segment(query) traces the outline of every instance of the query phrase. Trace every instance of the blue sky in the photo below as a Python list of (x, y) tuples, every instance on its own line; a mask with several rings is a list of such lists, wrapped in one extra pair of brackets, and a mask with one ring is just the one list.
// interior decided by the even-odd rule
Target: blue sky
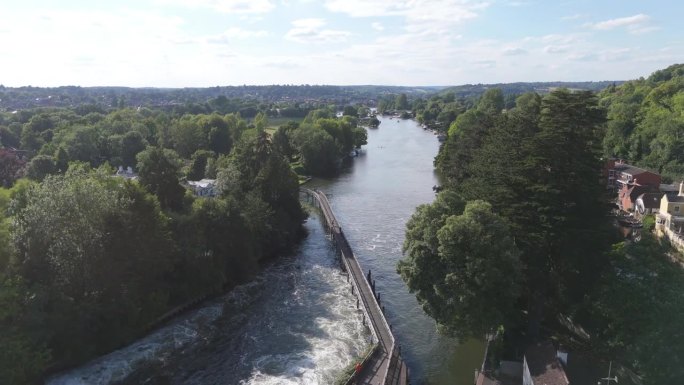
[(7, 2), (0, 6), (0, 83), (9, 86), (109, 85), (143, 87), (196, 87), (251, 84), (328, 84), (447, 85), (526, 81), (547, 81), (620, 80), (641, 77), (672, 64), (684, 62), (684, 1), (674, 0), (237, 0), (130, 0), (108, 1), (25, 0)]

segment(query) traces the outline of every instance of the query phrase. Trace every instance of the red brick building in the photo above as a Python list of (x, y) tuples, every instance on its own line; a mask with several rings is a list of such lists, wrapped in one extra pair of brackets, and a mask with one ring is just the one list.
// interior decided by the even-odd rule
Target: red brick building
[(603, 174), (606, 179), (608, 187), (619, 191), (624, 185), (633, 184), (644, 186), (652, 186), (656, 192), (662, 182), (662, 178), (659, 174), (628, 164), (621, 160), (610, 159), (604, 164)]

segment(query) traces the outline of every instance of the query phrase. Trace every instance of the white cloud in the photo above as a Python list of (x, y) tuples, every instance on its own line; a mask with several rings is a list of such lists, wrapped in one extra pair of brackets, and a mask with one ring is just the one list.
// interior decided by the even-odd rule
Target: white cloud
[(561, 17), (561, 20), (564, 21), (569, 21), (581, 19), (587, 17), (587, 15), (583, 14), (572, 14), (574, 15), (569, 15)]
[(631, 28), (630, 29), (630, 33), (635, 35), (639, 35), (648, 33), (662, 29), (660, 27), (650, 26), (636, 26)]
[(156, 2), (167, 5), (177, 5), (192, 8), (209, 8), (223, 13), (240, 14), (252, 14), (267, 13), (275, 8), (275, 4), (270, 0), (156, 0)]
[(0, 72), (15, 84), (22, 85), (30, 84), (47, 86), (71, 84), (92, 85), (148, 85), (163, 77), (171, 64), (180, 64), (184, 59), (185, 53), (195, 49), (193, 44), (178, 44), (191, 40), (181, 31), (185, 21), (178, 17), (162, 16), (153, 12), (124, 10), (113, 12), (77, 10), (33, 10), (29, 12), (16, 12), (6, 16), (3, 27), (11, 31), (12, 39), (4, 39), (0, 51), (10, 52), (0, 63)]
[(620, 18), (612, 19), (596, 23), (594, 26), (595, 29), (605, 30), (612, 29), (617, 27), (628, 26), (642, 23), (649, 20), (649, 16), (642, 14), (638, 14), (632, 16)]
[(591, 24), (592, 28), (600, 30), (608, 30), (613, 29), (618, 27), (631, 26), (642, 24), (650, 19), (648, 15), (642, 14), (638, 14), (632, 16), (612, 19), (603, 21), (597, 23)]
[(413, 33), (429, 33), (440, 34), (448, 32), (454, 26), (466, 20), (476, 18), (479, 11), (488, 7), (490, 3), (480, 0), (327, 0), (325, 4), (329, 11), (347, 14), (352, 17), (378, 17), (395, 16), (404, 17), (406, 21), (406, 31)]
[(381, 23), (377, 22), (373, 22), (371, 25), (372, 28), (377, 31), (382, 31), (384, 30), (384, 26)]
[(508, 48), (503, 51), (503, 55), (508, 56), (513, 56), (524, 55), (528, 53), (526, 50), (518, 47), (514, 48)]
[(566, 46), (565, 46), (554, 45), (544, 46), (543, 51), (546, 53), (555, 54), (560, 53), (564, 53), (568, 51), (568, 47)]
[(264, 30), (249, 30), (243, 29), (239, 27), (231, 27), (222, 33), (218, 35), (207, 37), (206, 40), (208, 43), (217, 44), (227, 44), (235, 40), (240, 39), (246, 39), (258, 37), (264, 37), (268, 35), (268, 32)]
[(350, 32), (341, 30), (323, 29), (326, 24), (325, 19), (315, 18), (297, 19), (291, 23), (293, 27), (286, 33), (285, 38), (292, 41), (303, 43), (332, 42), (338, 42), (345, 41), (351, 34)]
[(299, 28), (314, 29), (322, 27), (326, 24), (325, 20), (320, 18), (306, 18), (304, 19), (300, 19), (292, 21), (291, 23), (294, 27)]
[(528, 1), (510, 1), (505, 4), (512, 7), (520, 7), (532, 5), (532, 2)]
[(637, 14), (637, 15), (607, 20), (595, 23), (588, 23), (584, 25), (597, 30), (610, 30), (618, 28), (626, 28), (631, 34), (638, 35), (655, 31), (661, 29), (658, 27), (652, 26), (650, 22), (651, 18), (647, 15), (643, 14)]

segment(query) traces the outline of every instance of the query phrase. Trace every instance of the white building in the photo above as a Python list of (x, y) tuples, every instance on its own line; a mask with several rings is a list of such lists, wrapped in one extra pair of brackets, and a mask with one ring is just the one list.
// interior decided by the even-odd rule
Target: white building
[(216, 179), (202, 179), (198, 181), (187, 181), (188, 185), (192, 188), (195, 195), (202, 197), (214, 197), (217, 195), (216, 188)]

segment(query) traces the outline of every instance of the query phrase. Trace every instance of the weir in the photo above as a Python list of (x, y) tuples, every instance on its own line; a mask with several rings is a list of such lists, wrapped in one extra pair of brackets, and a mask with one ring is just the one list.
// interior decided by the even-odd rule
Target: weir
[(323, 224), (329, 232), (333, 243), (340, 254), (342, 268), (347, 272), (352, 291), (358, 298), (357, 305), (363, 312), (363, 322), (370, 328), (374, 344), (371, 352), (364, 358), (360, 372), (352, 374), (345, 384), (392, 385), (405, 385), (409, 384), (408, 375), (408, 369), (401, 357), (401, 348), (396, 343), (391, 326), (387, 321), (384, 314), (380, 293), (376, 291), (372, 273), (365, 274), (354, 254), (342, 230), (333, 213), (326, 195), (321, 191), (302, 188), (300, 190), (314, 206), (320, 209), (324, 219)]

